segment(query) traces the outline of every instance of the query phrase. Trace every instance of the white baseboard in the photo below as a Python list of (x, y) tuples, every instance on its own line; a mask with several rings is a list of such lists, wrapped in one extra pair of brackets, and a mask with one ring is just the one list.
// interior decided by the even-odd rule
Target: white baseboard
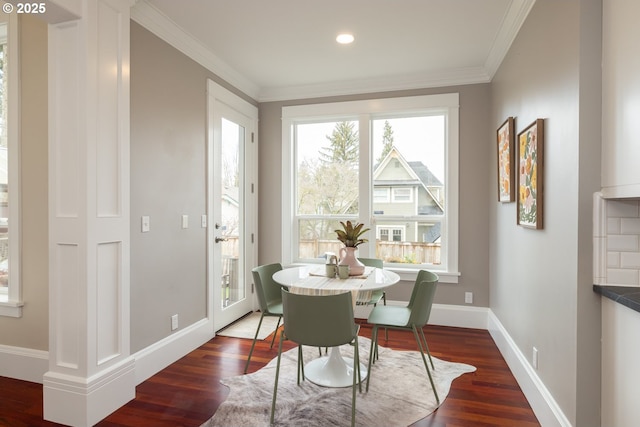
[(207, 319), (203, 319), (157, 342), (134, 354), (136, 365), (136, 384), (139, 384), (179, 359), (208, 341), (214, 336), (212, 322)]
[(557, 403), (526, 358), (515, 343), (499, 320), (490, 309), (488, 312), (488, 329), (496, 344), (499, 350), (513, 374), (533, 410), (541, 425), (545, 427), (571, 427), (571, 423), (566, 417)]
[(464, 306), (458, 305), (433, 304), (430, 317), (428, 323), (433, 325), (457, 327), (480, 329), (487, 329), (487, 317), (489, 309), (485, 307)]
[(0, 345), (0, 376), (12, 378), (20, 380), (38, 383), (42, 384), (44, 374), (48, 371), (49, 355), (47, 351)]
[[(194, 324), (189, 326), (166, 338), (155, 343), (133, 355), (135, 362), (135, 371), (136, 385), (139, 384), (214, 337), (213, 326), (206, 318)], [(49, 355), (47, 351), (36, 350), (25, 348), (0, 345), (0, 376), (42, 384), (44, 375), (48, 372)]]
[[(487, 314), (489, 309), (485, 307), (462, 306), (458, 305), (433, 304), (429, 322), (429, 324), (444, 326), (471, 328), (478, 329), (487, 329)], [(354, 313), (355, 317), (359, 319), (367, 319), (370, 312), (373, 306), (356, 306)], [(398, 301), (388, 300), (386, 305), (395, 306), (407, 306), (407, 301)]]

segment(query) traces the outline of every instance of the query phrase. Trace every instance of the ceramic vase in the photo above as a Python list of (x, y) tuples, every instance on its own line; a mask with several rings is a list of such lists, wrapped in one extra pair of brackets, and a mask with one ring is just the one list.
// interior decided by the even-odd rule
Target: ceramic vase
[(349, 265), (349, 276), (356, 276), (364, 274), (365, 266), (357, 258), (355, 254), (357, 247), (343, 247), (340, 251), (340, 260), (339, 264), (344, 265)]

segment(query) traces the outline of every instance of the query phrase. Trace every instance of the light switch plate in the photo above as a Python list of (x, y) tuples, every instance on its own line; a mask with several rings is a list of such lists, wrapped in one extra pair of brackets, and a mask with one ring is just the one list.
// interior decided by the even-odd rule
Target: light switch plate
[(189, 225), (189, 219), (188, 215), (182, 215), (182, 227), (183, 229), (187, 229)]
[(141, 231), (144, 232), (149, 232), (150, 230), (150, 217), (148, 216), (142, 216), (141, 219)]

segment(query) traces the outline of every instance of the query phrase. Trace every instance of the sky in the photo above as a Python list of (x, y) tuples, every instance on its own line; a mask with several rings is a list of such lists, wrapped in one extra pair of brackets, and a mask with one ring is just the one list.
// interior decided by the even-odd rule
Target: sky
[[(380, 119), (373, 122), (374, 160), (379, 158), (382, 148), (382, 138), (385, 119), (389, 121), (393, 131), (394, 144), (407, 161), (422, 161), (440, 181), (444, 183), (444, 139), (445, 125), (443, 116), (425, 116), (421, 117)], [(299, 147), (298, 160), (317, 158), (321, 147), (328, 147), (330, 141), (325, 137), (331, 135), (336, 122), (321, 123), (301, 125), (298, 129)]]

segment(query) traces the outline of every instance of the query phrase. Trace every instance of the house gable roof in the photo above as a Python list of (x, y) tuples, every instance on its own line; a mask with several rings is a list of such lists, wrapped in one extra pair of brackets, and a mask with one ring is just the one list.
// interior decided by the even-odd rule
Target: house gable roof
[[(389, 153), (376, 167), (373, 175), (374, 185), (421, 185), (433, 200), (436, 206), (429, 206), (419, 207), (419, 214), (424, 215), (436, 215), (441, 214), (444, 210), (440, 203), (433, 195), (430, 188), (443, 186), (442, 182), (433, 174), (425, 164), (420, 161), (415, 161), (407, 162), (404, 157), (394, 145)], [(396, 158), (404, 168), (409, 176), (408, 179), (401, 180), (379, 179), (391, 160)]]

